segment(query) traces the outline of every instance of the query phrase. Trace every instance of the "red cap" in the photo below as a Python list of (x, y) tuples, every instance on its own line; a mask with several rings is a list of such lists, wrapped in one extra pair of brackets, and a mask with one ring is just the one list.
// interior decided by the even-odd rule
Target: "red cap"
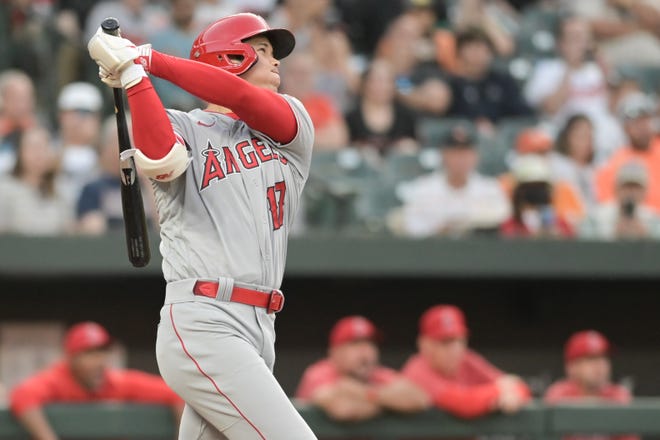
[(552, 147), (552, 140), (549, 135), (543, 131), (538, 129), (531, 128), (523, 130), (519, 133), (516, 139), (516, 148), (517, 152), (522, 154), (541, 153), (549, 151)]
[(334, 325), (330, 333), (329, 340), (330, 348), (348, 342), (364, 339), (370, 340), (377, 342), (380, 338), (380, 333), (373, 323), (364, 317), (355, 315), (342, 318)]
[(590, 356), (606, 356), (610, 354), (610, 344), (604, 335), (597, 331), (593, 330), (587, 330), (573, 334), (566, 343), (564, 355), (566, 363), (568, 362), (581, 357)]
[(111, 337), (105, 328), (94, 322), (89, 321), (76, 324), (70, 328), (65, 336), (64, 343), (65, 352), (69, 355), (73, 355), (87, 350), (96, 349), (108, 346), (111, 342)]
[(451, 305), (437, 305), (427, 310), (422, 316), (420, 320), (420, 335), (429, 337), (440, 340), (452, 338), (464, 337), (468, 335), (468, 329), (465, 322), (465, 318), (463, 313), (458, 307)]

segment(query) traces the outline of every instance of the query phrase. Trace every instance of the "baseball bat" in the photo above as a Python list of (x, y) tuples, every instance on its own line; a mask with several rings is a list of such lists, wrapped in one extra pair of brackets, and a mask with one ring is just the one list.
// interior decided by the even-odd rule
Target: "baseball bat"
[[(127, 249), (129, 260), (134, 267), (145, 267), (150, 261), (150, 250), (143, 202), (136, 167), (133, 157), (123, 157), (122, 152), (132, 149), (131, 145), (124, 107), (123, 90), (119, 88), (113, 88), (114, 103), (118, 134), (120, 161), (121, 195)], [(103, 32), (119, 37), (119, 24), (117, 18), (106, 18), (101, 25)]]

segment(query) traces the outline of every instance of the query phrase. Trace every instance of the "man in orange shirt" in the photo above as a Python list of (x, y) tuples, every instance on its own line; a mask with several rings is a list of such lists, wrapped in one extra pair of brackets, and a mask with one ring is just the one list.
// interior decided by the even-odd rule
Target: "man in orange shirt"
[(453, 305), (437, 305), (426, 311), (420, 319), (420, 331), (418, 339), (418, 354), (412, 356), (403, 368), (403, 375), (425, 390), (429, 399), (435, 406), (461, 418), (474, 418), (499, 410), (506, 413), (515, 413), (530, 399), (530, 393), (524, 382), (516, 376), (504, 374), (478, 354), (467, 348), (468, 329), (462, 311)]
[[(570, 337), (565, 346), (564, 356), (565, 360), (566, 378), (558, 381), (551, 385), (546, 392), (544, 399), (548, 404), (569, 403), (574, 402), (605, 401), (623, 404), (629, 403), (632, 398), (630, 393), (625, 387), (611, 383), (610, 343), (601, 333), (594, 330), (587, 330), (575, 333)], [(634, 440), (639, 438), (635, 436), (625, 435), (626, 436), (605, 437), (599, 436), (598, 439), (607, 440), (611, 438), (619, 440)], [(578, 440), (593, 439), (593, 436), (573, 436), (564, 438), (564, 440)]]
[(379, 355), (377, 343), (380, 333), (369, 320), (361, 316), (348, 316), (338, 321), (330, 332), (328, 357), (309, 366), (304, 373), (296, 393), (296, 398), (303, 402), (311, 403), (321, 408), (331, 417), (337, 420), (349, 421), (362, 420), (375, 416), (383, 409), (405, 412), (420, 411), (429, 407), (430, 403), (424, 392), (395, 371), (379, 365)]
[(660, 140), (657, 136), (653, 118), (656, 114), (656, 105), (646, 96), (640, 92), (630, 94), (622, 99), (617, 112), (631, 145), (619, 149), (612, 156), (598, 171), (596, 177), (596, 188), (597, 196), (600, 202), (609, 202), (615, 198), (616, 178), (620, 167), (632, 161), (639, 161), (646, 167), (649, 178), (645, 201), (645, 205), (660, 213)]
[(48, 422), (43, 411), (45, 405), (56, 403), (83, 403), (103, 401), (113, 401), (169, 405), (174, 412), (177, 425), (183, 408), (183, 402), (174, 392), (170, 390), (160, 377), (133, 370), (115, 370), (108, 367), (109, 355), (108, 350), (112, 343), (111, 337), (103, 327), (93, 322), (83, 322), (73, 326), (66, 334), (64, 342), (65, 359), (27, 379), (13, 389), (10, 396), (10, 408), (13, 413), (35, 440), (56, 440), (58, 437)]

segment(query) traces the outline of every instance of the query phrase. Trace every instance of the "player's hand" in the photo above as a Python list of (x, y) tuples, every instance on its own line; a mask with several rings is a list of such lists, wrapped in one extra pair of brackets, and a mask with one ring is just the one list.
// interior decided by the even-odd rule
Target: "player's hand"
[(140, 54), (135, 44), (129, 40), (118, 36), (107, 34), (99, 27), (88, 43), (88, 50), (91, 57), (99, 66), (112, 73), (120, 73), (128, 67), (134, 64), (134, 60), (138, 58)]
[[(103, 83), (113, 88), (122, 88), (123, 86), (121, 82), (121, 75), (117, 73), (113, 73), (107, 70), (103, 67), (99, 65), (99, 77)], [(143, 44), (145, 45), (136, 46), (140, 55), (134, 62), (138, 61), (143, 67), (148, 74), (150, 68), (152, 48), (151, 44)]]
[(499, 378), (496, 382), (499, 392), (497, 404), (497, 408), (507, 415), (518, 411), (526, 404), (529, 399), (529, 397), (525, 383), (519, 377), (512, 375), (506, 375)]
[(104, 67), (99, 66), (99, 72), (98, 74), (101, 81), (105, 84), (112, 88), (122, 88), (121, 80), (119, 74), (109, 72), (103, 68)]

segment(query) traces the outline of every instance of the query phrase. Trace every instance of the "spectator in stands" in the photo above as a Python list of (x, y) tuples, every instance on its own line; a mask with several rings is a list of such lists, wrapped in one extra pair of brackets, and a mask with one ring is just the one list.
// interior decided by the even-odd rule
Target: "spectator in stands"
[(0, 70), (7, 68), (19, 69), (29, 75), (38, 91), (36, 96), (42, 105), (47, 105), (52, 101), (55, 88), (55, 75), (53, 75), (54, 55), (57, 40), (49, 23), (52, 2), (43, 2), (32, 0), (8, 0), (0, 3), (0, 36), (2, 43), (0, 50), (0, 54), (3, 58), (0, 62)]
[(574, 236), (574, 231), (570, 223), (557, 212), (553, 205), (553, 193), (555, 189), (552, 182), (550, 166), (545, 158), (532, 154), (519, 157), (514, 164), (513, 172), (516, 182), (512, 197), (513, 213), (512, 217), (501, 226), (500, 231), (501, 235), (508, 238), (568, 238)]
[(476, 172), (479, 156), (475, 144), (475, 139), (465, 127), (457, 124), (441, 142), (443, 172), (425, 175), (410, 183), (403, 193), (404, 205), (402, 209), (401, 229), (404, 234), (415, 237), (426, 237), (440, 235), (450, 236), (463, 235), (481, 229), (495, 230), (509, 216), (510, 210), (508, 198), (496, 180), (481, 175)]
[(518, 412), (529, 400), (531, 394), (524, 382), (516, 376), (505, 374), (478, 354), (467, 347), (468, 331), (462, 311), (457, 307), (450, 305), (437, 305), (427, 310), (420, 319), (419, 335), (417, 340), (418, 354), (412, 356), (403, 367), (403, 375), (424, 389), (432, 403), (439, 408), (461, 418), (473, 418), (497, 411), (508, 413)]
[(388, 62), (394, 75), (397, 94), (402, 103), (419, 112), (433, 116), (438, 116), (444, 114), (451, 100), (451, 93), (448, 86), (444, 81), (445, 74), (439, 69), (432, 50), (432, 43), (425, 38), (425, 23), (413, 9), (397, 18), (388, 28), (386, 33), (379, 42), (375, 58), (384, 60)]
[(532, 111), (524, 100), (519, 87), (514, 78), (507, 73), (497, 72), (492, 69), (494, 53), (493, 45), (487, 34), (478, 28), (473, 28), (459, 32), (456, 36), (457, 70), (449, 79), (452, 99), (446, 114), (450, 116), (466, 118), (475, 121), (481, 133), (492, 134), (495, 130), (495, 125), (501, 118), (523, 116), (530, 116)]
[(113, 17), (117, 18), (121, 26), (122, 36), (130, 40), (136, 44), (141, 44), (146, 43), (150, 35), (164, 28), (168, 24), (168, 19), (167, 15), (163, 9), (157, 6), (157, 2), (151, 2), (147, 0), (105, 0), (96, 4), (91, 10), (87, 18), (85, 29), (84, 41), (88, 41), (97, 30), (103, 20), (107, 17)]
[(578, 1), (562, 0), (563, 5), (568, 11), (580, 16), (588, 21), (598, 44), (598, 49), (607, 64), (614, 65), (660, 66), (660, 42), (658, 29), (660, 25), (660, 4), (654, 1), (620, 0), (582, 0)]
[(219, 18), (241, 12), (240, 2), (236, 0), (199, 0), (195, 9), (194, 16), (194, 22), (196, 23), (202, 28), (206, 27)]
[(514, 54), (515, 44), (512, 34), (513, 29), (510, 29), (517, 23), (517, 15), (510, 5), (506, 2), (483, 0), (464, 0), (457, 3), (454, 15), (453, 27), (459, 31), (461, 31), (472, 28), (478, 28), (482, 29), (492, 43), (493, 52), (498, 56), (505, 57), (509, 57)]
[(342, 114), (328, 95), (315, 91), (315, 81), (317, 69), (313, 56), (307, 52), (295, 52), (286, 62), (283, 68), (286, 72), (282, 86), (282, 91), (301, 100), (311, 117), (315, 132), (314, 146), (319, 149), (330, 150), (336, 150), (346, 147), (349, 139), (347, 125)]
[(30, 235), (56, 235), (71, 231), (73, 214), (71, 206), (57, 184), (56, 158), (49, 132), (43, 127), (34, 127), (23, 132), (20, 139), (16, 162), (12, 173), (0, 182), (0, 232)]
[(618, 115), (623, 124), (625, 132), (629, 140), (629, 146), (620, 148), (614, 155), (597, 170), (596, 179), (596, 188), (598, 200), (603, 203), (615, 199), (616, 176), (620, 167), (632, 160), (640, 161), (647, 168), (648, 180), (647, 190), (644, 204), (657, 212), (660, 212), (660, 140), (657, 136), (657, 131), (654, 125), (654, 119), (657, 109), (655, 103), (648, 97), (641, 93), (632, 93), (623, 98), (618, 109)]
[[(327, 27), (317, 34), (317, 39), (312, 47), (317, 69), (314, 88), (318, 92), (326, 94), (332, 99), (334, 106), (343, 113), (347, 112), (353, 102), (359, 88), (360, 76), (357, 64), (352, 60), (352, 53), (349, 40), (344, 31), (337, 24)], [(287, 63), (288, 57), (284, 62), (284, 68)], [(284, 80), (288, 79), (285, 75)]]
[(109, 368), (109, 350), (112, 340), (106, 329), (94, 322), (82, 322), (71, 327), (65, 336), (64, 347), (65, 355), (64, 359), (20, 383), (12, 391), (10, 397), (10, 408), (12, 412), (35, 440), (49, 440), (58, 438), (43, 412), (44, 406), (57, 403), (81, 403), (107, 401), (118, 402), (129, 402), (167, 405), (171, 407), (178, 422), (184, 403), (174, 392), (170, 390), (160, 377), (132, 370), (117, 370)]
[[(101, 175), (84, 186), (77, 202), (77, 231), (83, 234), (94, 235), (102, 234), (108, 231), (115, 231), (122, 230), (124, 226), (121, 198), (120, 166), (118, 151), (118, 142), (115, 115), (106, 118), (101, 131), (100, 161)], [(145, 212), (149, 218), (153, 211), (149, 209), (150, 204), (145, 202)], [(145, 200), (148, 193), (144, 190)]]
[(289, 29), (294, 33), (296, 40), (296, 46), (298, 50), (310, 50), (313, 43), (314, 36), (328, 21), (333, 20), (334, 12), (332, 2), (327, 0), (282, 0), (269, 16), (269, 23), (272, 27)]
[(8, 70), (0, 74), (0, 175), (9, 172), (15, 165), (17, 144), (22, 132), (33, 127), (38, 123), (35, 111), (35, 93), (32, 81), (24, 72), (17, 70)]
[(63, 183), (73, 205), (76, 201), (85, 183), (94, 178), (98, 171), (98, 159), (97, 146), (101, 120), (102, 96), (98, 89), (89, 83), (77, 82), (65, 86), (60, 93), (57, 101), (59, 134), (58, 142)]
[(605, 131), (599, 136), (601, 144), (595, 151), (594, 164), (600, 164), (608, 160), (616, 151), (627, 143), (627, 138), (622, 123), (617, 113), (617, 109), (624, 98), (632, 93), (642, 92), (641, 85), (637, 79), (625, 74), (617, 72), (611, 72), (608, 77), (608, 112), (599, 129)]
[(296, 393), (296, 398), (320, 407), (333, 419), (343, 421), (354, 421), (368, 419), (378, 414), (385, 409), (404, 413), (420, 411), (427, 408), (430, 403), (424, 392), (412, 383), (393, 370), (379, 365), (379, 355), (378, 344), (381, 335), (372, 322), (361, 316), (348, 316), (338, 321), (330, 331), (328, 357), (313, 364), (306, 369)]
[(415, 139), (415, 118), (411, 110), (396, 101), (394, 77), (390, 65), (382, 60), (374, 60), (362, 77), (360, 97), (355, 108), (346, 117), (350, 134), (350, 141), (357, 146), (374, 149), (384, 155), (391, 148), (406, 151), (417, 150), (417, 143)]
[(358, 1), (339, 1), (335, 2), (342, 21), (347, 27), (347, 32), (351, 42), (351, 45), (360, 57), (370, 58), (374, 53), (382, 36), (390, 25), (403, 11), (403, 2), (400, 0), (362, 0)]
[[(192, 44), (201, 29), (194, 20), (195, 10), (198, 0), (169, 0), (171, 13), (170, 22), (165, 28), (155, 33), (150, 39), (153, 49), (170, 55), (188, 58)], [(153, 77), (152, 83), (165, 107), (188, 111), (201, 105), (199, 100), (175, 85), (159, 78)]]
[(566, 219), (569, 223), (573, 224), (582, 220), (586, 212), (586, 208), (578, 190), (574, 188), (572, 181), (564, 179), (564, 169), (563, 158), (553, 148), (553, 140), (543, 129), (534, 127), (521, 130), (515, 138), (515, 149), (510, 159), (511, 164), (514, 172), (504, 174), (499, 177), (499, 181), (505, 192), (512, 198), (517, 181), (515, 174), (515, 169), (519, 159), (532, 154), (536, 161), (541, 160), (545, 162), (544, 167), (548, 169), (552, 185), (551, 199), (553, 208), (559, 217)]
[[(549, 404), (573, 403), (578, 402), (608, 402), (618, 404), (629, 404), (632, 399), (630, 392), (622, 386), (612, 383), (611, 377), (610, 344), (604, 335), (594, 330), (586, 330), (575, 333), (570, 337), (565, 346), (564, 355), (566, 378), (558, 381), (551, 385), (546, 392), (544, 398), (545, 402)], [(624, 440), (634, 440), (639, 438), (631, 435), (609, 437), (599, 436), (597, 438)], [(583, 440), (595, 438), (594, 436), (571, 436), (563, 439), (568, 440)]]
[(569, 17), (562, 20), (558, 27), (558, 50), (559, 58), (539, 61), (536, 66), (526, 86), (525, 94), (529, 103), (540, 110), (548, 119), (553, 132), (557, 132), (571, 114), (582, 113), (588, 116), (594, 125), (596, 150), (600, 150), (607, 144), (608, 98), (606, 75), (600, 65), (593, 60), (593, 45), (592, 36), (587, 22), (577, 17)]
[(580, 197), (583, 206), (592, 208), (596, 203), (596, 196), (594, 184), (595, 174), (594, 160), (595, 154), (593, 125), (588, 117), (582, 114), (577, 114), (570, 117), (560, 131), (555, 142), (555, 152), (552, 163), (552, 171), (554, 180), (568, 183)]
[(654, 212), (643, 204), (646, 194), (649, 177), (647, 170), (643, 163), (631, 161), (618, 168), (616, 179), (615, 199), (611, 201), (594, 207), (587, 219), (581, 226), (580, 233), (581, 237), (611, 240), (612, 239), (631, 239), (660, 238), (660, 217)]

